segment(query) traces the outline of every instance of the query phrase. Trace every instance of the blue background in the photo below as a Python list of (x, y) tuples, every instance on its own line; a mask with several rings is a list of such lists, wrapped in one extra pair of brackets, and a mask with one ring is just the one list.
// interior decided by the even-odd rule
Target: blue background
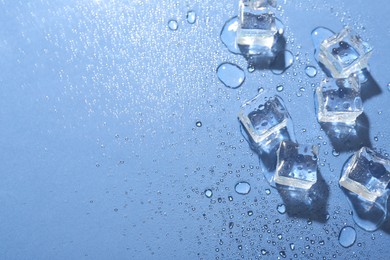
[[(323, 25), (337, 32), (345, 25), (350, 25), (375, 48), (370, 64), (371, 73), (382, 93), (364, 101), (364, 107), (370, 126), (369, 136), (373, 146), (384, 153), (388, 152), (390, 131), (389, 72), (390, 21), (388, 17), (390, 5), (385, 1), (337, 0), (279, 1), (278, 17), (285, 23), (287, 47), (296, 57), (294, 65), (280, 77), (268, 71), (246, 72), (246, 82), (236, 90), (225, 88), (214, 72), (221, 62), (232, 62), (246, 69), (246, 61), (243, 57), (229, 53), (218, 37), (224, 22), (237, 13), (237, 1), (139, 1), (112, 0), (22, 1), (0, 0), (0, 259), (160, 259), (230, 259), (263, 257), (261, 249), (267, 250), (267, 257), (276, 259), (283, 250), (288, 258), (297, 257), (377, 258), (389, 256), (390, 228), (388, 223), (376, 232), (367, 232), (354, 225), (347, 200), (337, 185), (342, 165), (352, 153), (347, 152), (335, 157), (329, 140), (316, 121), (313, 98), (314, 87), (325, 75), (321, 72), (313, 79), (304, 74), (305, 65), (315, 65), (310, 33), (316, 26)], [(241, 135), (237, 115), (240, 105), (257, 93), (259, 87), (263, 87), (265, 96), (278, 94), (283, 98), (292, 117), (298, 142), (320, 144), (320, 170), (330, 190), (328, 205), (329, 220), (323, 223), (278, 213), (277, 206), (283, 202), (277, 191), (271, 188), (261, 174), (257, 158)], [(358, 239), (352, 247), (345, 249), (338, 243), (338, 235), (344, 224), (355, 227)], [(235, 193), (234, 186), (239, 180), (251, 183), (251, 192), (245, 196)], [(195, 24), (186, 23), (186, 12), (193, 9), (198, 16)], [(170, 31), (167, 25), (170, 19), (177, 19), (178, 31)], [(208, 187), (214, 191), (210, 200), (203, 193)], [(278, 93), (275, 86), (284, 84), (284, 90)], [(197, 121), (202, 121), (202, 127), (195, 126)], [(294, 243), (295, 249), (291, 251), (290, 243)]]

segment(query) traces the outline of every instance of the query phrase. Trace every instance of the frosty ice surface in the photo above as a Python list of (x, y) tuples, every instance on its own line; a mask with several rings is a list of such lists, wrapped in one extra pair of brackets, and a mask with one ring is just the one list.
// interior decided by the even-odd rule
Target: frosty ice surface
[(299, 145), (293, 142), (289, 141), (282, 141), (280, 144), (279, 149), (277, 153), (277, 165), (274, 179), (276, 183), (287, 186), (304, 189), (310, 189), (312, 185), (316, 183), (317, 179), (317, 165), (318, 147), (309, 145)]
[(366, 147), (362, 147), (359, 151), (355, 153), (348, 165), (339, 182), (341, 186), (369, 201), (374, 202), (379, 197), (383, 195), (386, 191), (390, 182), (390, 160), (384, 157), (378, 153)]
[(320, 85), (316, 90), (317, 111), (318, 121), (321, 122), (340, 122), (350, 124), (354, 124), (356, 119), (363, 111), (362, 101), (360, 95), (360, 85), (355, 76), (350, 76), (349, 78), (341, 79), (336, 79), (330, 78), (322, 81)]
[(276, 6), (276, 0), (241, 0), (239, 3), (239, 25), (237, 30), (236, 39), (237, 44), (249, 47), (249, 54), (253, 55), (264, 54), (269, 54), (275, 42), (275, 37), (277, 33), (277, 28), (274, 15), (270, 8)]
[(238, 117), (246, 131), (250, 137), (256, 144), (260, 144), (265, 141), (269, 137), (275, 135), (283, 128), (287, 126), (287, 122), (289, 115), (280, 97), (276, 96), (265, 101), (260, 94), (254, 98), (246, 103), (242, 106)]
[(318, 56), (319, 62), (323, 64), (329, 71), (334, 78), (347, 78), (351, 74), (360, 71), (368, 66), (368, 60), (371, 55), (373, 48), (369, 44), (365, 42), (349, 28), (347, 26), (339, 33), (323, 41), (320, 46), (319, 57)]

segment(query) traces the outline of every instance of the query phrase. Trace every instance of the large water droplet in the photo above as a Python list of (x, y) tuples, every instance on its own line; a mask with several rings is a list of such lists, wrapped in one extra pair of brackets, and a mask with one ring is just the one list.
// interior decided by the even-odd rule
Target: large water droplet
[(239, 25), (238, 17), (236, 16), (234, 17), (233, 17), (227, 21), (226, 22), (223, 27), (220, 34), (220, 38), (223, 44), (227, 47), (229, 51), (235, 54), (239, 54), (241, 53), (239, 48), (237, 44), (236, 43), (236, 35), (237, 29)]
[(168, 26), (170, 30), (175, 31), (178, 29), (178, 24), (176, 20), (169, 20), (168, 22)]
[(312, 66), (308, 65), (310, 66), (306, 66), (305, 71), (306, 75), (310, 77), (311, 78), (315, 77), (317, 75), (317, 71), (316, 67)]
[(218, 66), (217, 71), (217, 75), (220, 81), (227, 87), (235, 89), (241, 86), (245, 80), (245, 74), (243, 70), (243, 69), (236, 65), (231, 63), (223, 63)]
[(349, 226), (345, 226), (340, 232), (339, 237), (339, 242), (343, 247), (347, 248), (351, 246), (355, 243), (356, 239), (356, 232), (354, 228)]
[(276, 56), (274, 61), (273, 61), (271, 65), (271, 72), (277, 75), (283, 74), (286, 70), (292, 66), (294, 62), (294, 56), (290, 51), (286, 50), (279, 52)]
[(193, 11), (188, 11), (186, 17), (187, 22), (190, 24), (194, 24), (196, 21), (196, 13)]
[(318, 27), (314, 29), (311, 34), (312, 38), (312, 43), (313, 41), (314, 48), (318, 50), (321, 43), (325, 40), (329, 38), (335, 34), (333, 31), (325, 27)]
[(245, 195), (249, 193), (251, 188), (250, 184), (247, 182), (238, 182), (235, 186), (235, 191), (239, 194)]

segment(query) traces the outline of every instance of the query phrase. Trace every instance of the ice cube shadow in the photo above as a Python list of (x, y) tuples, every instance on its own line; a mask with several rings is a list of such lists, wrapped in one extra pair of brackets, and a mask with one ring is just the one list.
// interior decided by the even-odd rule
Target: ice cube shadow
[(329, 187), (326, 183), (321, 174), (319, 170), (317, 173), (317, 182), (308, 190), (300, 189), (296, 189), (289, 187), (277, 184), (276, 187), (286, 207), (286, 213), (291, 217), (295, 217), (313, 220), (324, 224), (327, 220), (328, 210), (327, 212), (327, 207), (329, 196)]
[(334, 122), (320, 123), (322, 128), (327, 135), (330, 140), (335, 151), (340, 153), (344, 152), (355, 151), (359, 149), (364, 146), (371, 147), (371, 142), (369, 136), (369, 121), (367, 116), (363, 113), (357, 118), (355, 126), (343, 123), (332, 123)]
[(254, 55), (250, 53), (250, 46), (239, 45), (240, 52), (244, 56), (248, 63), (248, 67), (252, 67), (256, 70), (274, 70), (283, 71), (287, 69), (285, 61), (286, 40), (283, 35), (277, 34), (275, 43), (272, 47), (271, 51), (265, 52), (262, 54)]

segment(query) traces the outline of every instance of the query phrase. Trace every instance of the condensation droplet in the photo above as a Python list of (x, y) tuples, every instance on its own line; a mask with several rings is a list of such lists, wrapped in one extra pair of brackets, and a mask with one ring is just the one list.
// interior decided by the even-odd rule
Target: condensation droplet
[(202, 122), (201, 121), (197, 121), (196, 124), (197, 127), (202, 127)]
[(283, 204), (281, 204), (277, 206), (277, 210), (280, 214), (284, 214), (286, 211), (286, 206)]
[(343, 247), (347, 248), (351, 246), (355, 243), (356, 239), (356, 232), (354, 228), (349, 226), (345, 226), (340, 232), (339, 237), (339, 242)]
[(196, 14), (195, 12), (191, 10), (192, 11), (188, 11), (186, 17), (187, 22), (190, 24), (194, 24), (196, 21)]
[(244, 83), (245, 79), (245, 74), (243, 70), (243, 69), (236, 65), (231, 63), (223, 63), (218, 66), (217, 71), (217, 75), (219, 79), (226, 87), (234, 89), (239, 87)]
[(310, 66), (306, 66), (305, 71), (306, 75), (311, 78), (313, 78), (317, 75), (317, 71), (316, 67), (312, 66), (308, 65)]
[(175, 31), (178, 29), (178, 24), (176, 20), (169, 20), (168, 22), (168, 26), (170, 30)]
[(206, 197), (209, 198), (211, 198), (213, 195), (213, 193), (211, 189), (206, 189), (208, 190), (204, 190), (206, 191), (204, 192)]
[(251, 188), (250, 184), (247, 182), (238, 182), (235, 186), (235, 190), (238, 194), (245, 195), (249, 193)]
[(278, 85), (276, 88), (278, 92), (282, 92), (284, 90), (284, 86), (282, 85)]
[(271, 194), (271, 190), (270, 189), (266, 189), (265, 192), (268, 196), (269, 195)]

